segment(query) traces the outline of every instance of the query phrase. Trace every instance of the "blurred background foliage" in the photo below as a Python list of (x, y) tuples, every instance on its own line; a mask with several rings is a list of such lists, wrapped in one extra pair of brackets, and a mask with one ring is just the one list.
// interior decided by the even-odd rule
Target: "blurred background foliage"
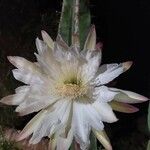
[[(148, 0), (141, 1), (133, 0), (112, 1), (98, 0), (100, 1), (92, 0), (89, 5), (92, 16), (92, 22), (96, 25), (98, 41), (100, 41), (104, 44), (103, 51), (103, 63), (121, 62), (133, 59), (134, 63), (131, 69), (116, 79), (117, 82), (115, 86), (119, 88), (130, 90), (144, 95), (149, 97), (149, 69), (146, 68), (149, 63), (149, 58), (148, 49), (150, 48), (149, 41), (149, 31), (150, 21), (148, 21), (150, 17), (150, 5), (148, 5)], [(40, 33), (41, 29), (47, 31), (53, 39), (55, 39), (57, 32), (61, 8), (61, 0), (28, 0), (24, 1), (20, 0), (0, 0), (0, 98), (13, 93), (15, 88), (21, 84), (12, 77), (11, 71), (13, 67), (7, 60), (7, 56), (14, 55), (22, 56), (31, 60), (36, 60), (33, 53), (36, 51), (35, 44), (35, 39), (37, 36), (41, 37)], [(138, 113), (132, 114), (124, 114), (116, 113), (119, 121), (110, 125), (106, 123), (106, 130), (109, 136), (115, 150), (144, 150), (146, 149), (149, 136), (147, 124), (148, 102), (136, 105), (141, 109)], [(23, 117), (18, 117), (14, 111), (14, 107), (1, 105), (0, 103), (0, 124), (2, 128), (9, 127), (21, 130), (34, 114)], [(12, 143), (6, 141), (1, 130), (0, 135), (0, 150), (17, 150), (16, 146)]]

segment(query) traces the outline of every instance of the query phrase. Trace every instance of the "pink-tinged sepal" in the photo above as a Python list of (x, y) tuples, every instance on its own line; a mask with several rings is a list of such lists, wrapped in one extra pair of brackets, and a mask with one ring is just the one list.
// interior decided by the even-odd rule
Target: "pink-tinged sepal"
[(112, 150), (112, 147), (109, 139), (105, 131), (103, 130), (99, 131), (95, 130), (93, 130), (93, 132), (96, 137), (99, 141), (104, 147), (106, 150)]
[(114, 98), (115, 101), (126, 103), (141, 103), (146, 101), (149, 100), (148, 98), (144, 96), (130, 91), (124, 90), (113, 88), (109, 88), (110, 91), (113, 91), (118, 92)]
[(128, 70), (128, 68), (129, 70), (133, 63), (132, 61), (126, 61), (128, 62), (123, 62), (122, 64), (124, 71), (124, 72)]
[(83, 51), (84, 50), (95, 50), (96, 46), (96, 33), (95, 26), (93, 25), (90, 30), (85, 43)]
[(41, 32), (42, 36), (43, 39), (46, 44), (47, 44), (50, 49), (54, 49), (54, 43), (50, 36), (48, 35), (46, 31), (42, 30)]
[(112, 100), (114, 101), (112, 101), (109, 103), (113, 110), (120, 112), (127, 113), (134, 113), (138, 111), (139, 111), (139, 109), (131, 105), (125, 103), (119, 102)]

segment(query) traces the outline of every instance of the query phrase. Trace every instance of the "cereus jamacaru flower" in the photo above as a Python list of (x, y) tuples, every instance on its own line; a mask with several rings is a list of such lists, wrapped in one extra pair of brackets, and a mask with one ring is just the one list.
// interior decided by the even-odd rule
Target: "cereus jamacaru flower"
[(19, 87), (15, 90), (16, 94), (5, 97), (0, 102), (10, 105), (17, 105), (16, 112), (23, 116), (34, 112), (38, 112), (36, 116), (29, 122), (20, 134), (17, 140), (21, 140), (32, 134), (30, 141), (30, 143), (35, 144), (39, 142), (44, 137), (48, 136), (51, 140), (52, 147), (61, 150), (67, 150), (70, 146), (74, 138), (82, 150), (87, 149), (89, 145), (89, 135), (92, 130), (93, 132), (106, 149), (111, 150), (112, 148), (104, 131), (104, 126), (103, 122), (112, 123), (118, 120), (114, 114), (112, 109), (122, 112), (136, 112), (138, 109), (126, 103), (136, 103), (146, 101), (148, 98), (135, 93), (105, 86), (108, 83), (130, 68), (132, 62), (126, 62), (118, 64), (105, 64), (100, 66), (101, 60), (101, 48), (99, 44), (96, 45), (96, 34), (94, 26), (92, 26), (87, 37), (84, 47), (82, 51), (75, 45), (69, 47), (63, 40), (59, 34), (56, 40), (54, 42), (44, 30), (42, 33), (43, 41), (36, 39), (36, 46), (39, 54), (35, 53), (38, 62), (31, 62), (21, 57), (15, 56), (9, 56), (8, 59), (17, 69), (13, 69), (13, 74), (16, 79), (26, 84), (27, 85)]

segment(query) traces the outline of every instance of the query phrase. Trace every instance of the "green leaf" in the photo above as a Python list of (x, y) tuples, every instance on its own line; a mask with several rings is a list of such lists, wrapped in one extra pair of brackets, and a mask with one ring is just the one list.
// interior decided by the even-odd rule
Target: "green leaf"
[(81, 1), (80, 4), (79, 19), (79, 29), (80, 45), (82, 49), (84, 45), (84, 43), (88, 34), (89, 28), (90, 30), (91, 22), (91, 18), (90, 11), (88, 7), (88, 3), (87, 0), (79, 0)]
[(71, 39), (72, 25), (72, 10), (73, 0), (63, 0), (62, 9), (60, 21), (58, 33), (59, 33), (68, 45), (72, 44), (71, 43)]
[[(74, 12), (75, 4), (74, 6), (75, 0), (63, 0), (63, 4), (62, 9), (60, 21), (59, 28), (58, 32), (69, 46), (71, 45), (72, 39), (72, 33), (75, 27), (74, 26), (74, 21), (73, 23), (74, 17)], [(89, 12), (88, 5), (88, 0), (80, 0), (79, 13), (79, 34), (81, 49), (82, 49), (87, 35), (90, 27), (91, 21), (90, 10)]]

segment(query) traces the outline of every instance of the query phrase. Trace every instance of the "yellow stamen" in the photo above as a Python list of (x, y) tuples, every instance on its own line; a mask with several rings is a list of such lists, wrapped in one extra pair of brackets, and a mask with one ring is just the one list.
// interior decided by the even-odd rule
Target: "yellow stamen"
[(87, 88), (80, 85), (68, 83), (69, 84), (64, 84), (61, 86), (57, 86), (56, 88), (59, 94), (64, 97), (69, 97), (73, 99), (75, 99), (79, 97), (81, 97), (85, 95), (87, 91)]

